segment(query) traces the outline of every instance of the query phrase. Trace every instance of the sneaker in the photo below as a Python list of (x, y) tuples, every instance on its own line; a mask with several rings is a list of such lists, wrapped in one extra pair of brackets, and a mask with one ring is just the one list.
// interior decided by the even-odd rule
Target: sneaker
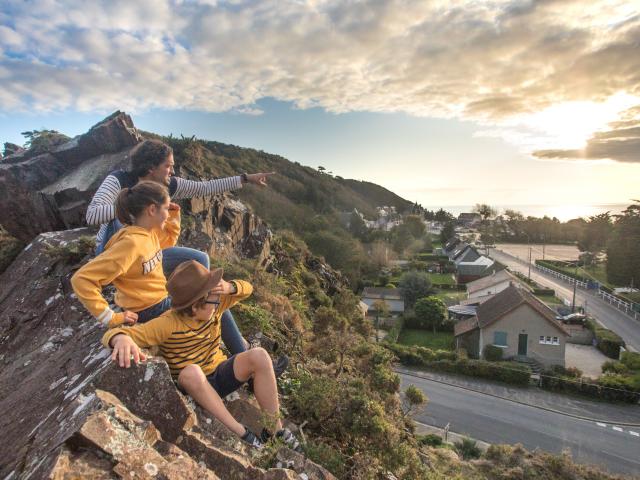
[[(302, 447), (300, 443), (293, 433), (287, 428), (283, 428), (276, 433), (275, 437), (283, 441), (286, 446), (299, 453), (302, 453)], [(273, 437), (264, 427), (263, 429), (260, 436), (263, 443), (267, 442)]]
[(264, 443), (252, 432), (245, 426), (245, 434), (240, 437), (242, 441), (259, 450), (260, 450), (264, 447)]
[[(284, 372), (285, 372), (289, 365), (289, 359), (287, 355), (282, 355), (276, 360), (272, 360), (275, 376), (277, 380)], [(253, 378), (250, 378), (247, 382), (247, 387), (249, 392), (252, 393), (254, 392), (253, 383)]]

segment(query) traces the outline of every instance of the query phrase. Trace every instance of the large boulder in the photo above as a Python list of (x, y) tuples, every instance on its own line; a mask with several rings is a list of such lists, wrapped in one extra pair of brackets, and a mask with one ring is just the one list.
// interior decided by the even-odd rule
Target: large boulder
[[(91, 243), (84, 241), (87, 228), (41, 234), (23, 250), (0, 278), (0, 408), (3, 413), (0, 426), (5, 441), (0, 442), (0, 478), (11, 479), (132, 478), (141, 479), (263, 479), (330, 478), (322, 468), (286, 450), (279, 453), (280, 467), (265, 469), (253, 464), (261, 458), (224, 427), (176, 389), (164, 360), (154, 357), (139, 365), (124, 370), (110, 360), (110, 352), (100, 344), (104, 330), (82, 307), (68, 285), (71, 274), (89, 257)], [(259, 432), (261, 415), (254, 401), (243, 392), (228, 401), (229, 409), (242, 422)]]
[(135, 128), (130, 117), (122, 112), (117, 112), (95, 125), (88, 132), (52, 149), (47, 152), (35, 155), (32, 150), (19, 151), (6, 157), (0, 165), (0, 209), (3, 213), (0, 222), (8, 232), (18, 239), (26, 242), (43, 232), (81, 226), (83, 213), (78, 211), (80, 200), (88, 201), (108, 171), (125, 165), (129, 151), (143, 139)]

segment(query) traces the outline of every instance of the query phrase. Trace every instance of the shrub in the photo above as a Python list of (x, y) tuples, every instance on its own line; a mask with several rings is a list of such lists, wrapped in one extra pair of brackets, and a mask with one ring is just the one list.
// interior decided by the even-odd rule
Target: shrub
[(593, 320), (587, 319), (585, 322), (585, 326), (594, 333), (596, 339), (597, 347), (600, 350), (607, 356), (616, 360), (620, 357), (620, 348), (626, 345), (622, 338), (614, 332), (599, 325)]
[(486, 345), (484, 349), (484, 358), (489, 361), (501, 361), (503, 356), (503, 349), (497, 346), (493, 345)]
[(631, 370), (640, 370), (640, 353), (627, 351), (622, 353), (621, 358), (621, 362), (627, 367)]
[(612, 373), (621, 374), (626, 373), (629, 371), (628, 367), (624, 364), (618, 361), (608, 361), (601, 365), (602, 373)]
[(583, 377), (577, 378), (565, 377), (558, 374), (556, 369), (550, 369), (542, 372), (540, 386), (543, 388), (560, 392), (577, 394), (603, 400), (636, 403), (640, 400), (640, 379), (613, 373), (607, 373), (603, 375), (596, 381)]
[(418, 442), (421, 445), (425, 446), (438, 447), (442, 445), (443, 441), (440, 435), (434, 434), (429, 434), (421, 436), (417, 436)]
[(432, 329), (434, 333), (442, 324), (446, 317), (447, 311), (446, 306), (442, 300), (436, 297), (425, 297), (418, 300), (415, 305), (415, 321), (411, 328), (426, 329)]
[(456, 442), (455, 445), (457, 452), (466, 460), (471, 459), (475, 459), (480, 457), (482, 453), (481, 449), (477, 445), (476, 441), (465, 437), (460, 442)]

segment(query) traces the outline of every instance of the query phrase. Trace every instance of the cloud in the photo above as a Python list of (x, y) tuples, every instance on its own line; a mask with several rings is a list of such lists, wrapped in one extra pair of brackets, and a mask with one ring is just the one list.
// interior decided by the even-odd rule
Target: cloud
[(532, 153), (535, 157), (543, 159), (590, 160), (615, 160), (627, 163), (640, 163), (640, 105), (622, 112), (620, 116), (621, 120), (610, 123), (607, 129), (596, 132), (589, 138), (584, 149), (553, 149), (537, 150)]
[[(568, 151), (567, 136), (561, 125), (554, 131), (536, 120), (540, 114), (558, 105), (601, 104), (624, 92), (629, 102), (618, 106), (613, 117), (640, 100), (640, 19), (631, 0), (574, 1), (570, 0), (423, 1), (419, 0), (358, 1), (320, 0), (304, 2), (260, 1), (217, 2), (168, 0), (144, 1), (107, 0), (94, 2), (42, 0), (8, 0), (0, 5), (0, 111), (56, 111), (70, 109), (85, 111), (107, 111), (119, 108), (135, 112), (155, 108), (260, 114), (255, 103), (265, 96), (291, 102), (299, 108), (320, 107), (335, 113), (354, 111), (405, 112), (413, 115), (471, 119), (533, 151)], [(606, 138), (607, 149), (615, 160), (628, 161), (629, 139)], [(572, 143), (613, 121), (626, 121), (608, 116), (596, 125), (590, 123), (571, 135)], [(591, 155), (600, 155), (604, 139), (594, 139)]]

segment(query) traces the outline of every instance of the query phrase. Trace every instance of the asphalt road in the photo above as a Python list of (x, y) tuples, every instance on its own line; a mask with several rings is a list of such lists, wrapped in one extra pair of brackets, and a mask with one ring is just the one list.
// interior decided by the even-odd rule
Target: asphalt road
[(640, 427), (623, 427), (574, 418), (560, 414), (470, 391), (457, 387), (399, 373), (402, 391), (410, 384), (414, 384), (428, 396), (429, 400), (426, 410), (414, 416), (415, 421), (442, 428), (449, 422), (451, 432), (466, 434), (473, 438), (491, 443), (515, 444), (520, 443), (529, 450), (538, 449), (558, 454), (569, 448), (574, 460), (579, 463), (593, 464), (612, 472), (638, 475), (640, 471)]
[[(615, 332), (621, 336), (631, 350), (640, 351), (640, 322), (628, 316), (594, 295), (578, 288), (576, 294), (576, 305), (586, 306), (587, 313), (592, 316), (605, 327)], [(554, 289), (558, 297), (572, 301), (573, 286), (556, 278), (538, 271), (532, 265), (531, 272), (531, 278), (540, 284)], [(491, 248), (489, 253), (491, 257), (512, 269), (525, 275), (529, 274), (526, 262)]]

